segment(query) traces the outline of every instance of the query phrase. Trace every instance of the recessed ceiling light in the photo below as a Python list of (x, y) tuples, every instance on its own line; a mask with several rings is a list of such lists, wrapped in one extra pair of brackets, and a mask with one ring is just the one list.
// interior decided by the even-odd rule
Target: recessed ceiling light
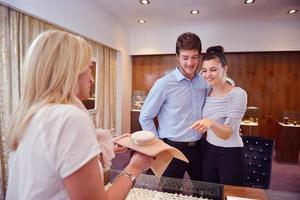
[(244, 2), (245, 4), (249, 4), (254, 3), (254, 0), (245, 0)]
[(198, 10), (191, 10), (191, 14), (195, 15), (200, 13), (200, 11)]
[(148, 0), (140, 0), (140, 3), (144, 5), (150, 4), (150, 1)]
[(297, 12), (299, 10), (293, 9), (292, 9), (288, 11), (288, 14), (293, 14)]
[(146, 21), (141, 19), (137, 20), (138, 22), (138, 23), (142, 24), (146, 23)]

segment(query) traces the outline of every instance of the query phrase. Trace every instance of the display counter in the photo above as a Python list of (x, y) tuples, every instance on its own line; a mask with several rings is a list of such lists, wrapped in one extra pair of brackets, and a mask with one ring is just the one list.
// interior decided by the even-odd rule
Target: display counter
[(280, 120), (278, 123), (278, 131), (276, 139), (276, 143), (275, 147), (276, 151), (276, 157), (277, 161), (282, 162), (298, 163), (299, 161), (300, 145), (300, 112), (294, 111), (283, 111), (280, 116)]
[[(220, 200), (267, 200), (267, 199), (274, 200), (300, 200), (300, 193), (289, 192), (283, 191), (279, 191), (267, 189), (268, 190), (254, 188), (226, 185), (211, 183), (196, 181), (192, 181), (188, 179), (180, 179), (163, 177), (159, 178), (152, 175), (142, 174), (137, 178), (136, 183), (134, 187), (130, 192), (126, 199), (126, 200), (130, 200), (134, 199), (139, 200), (168, 200), (172, 199), (185, 200), (205, 199)], [(109, 170), (109, 183), (113, 182), (116, 176), (117, 176), (122, 172), (118, 170)], [(110, 184), (107, 184), (106, 187), (109, 187)]]
[[(229, 196), (248, 198), (255, 199), (268, 199), (264, 190), (260, 189), (251, 188), (225, 185), (205, 182), (197, 181), (192, 181), (188, 179), (180, 179), (165, 177), (158, 178), (158, 177), (151, 175), (142, 174), (137, 178), (136, 183), (134, 187), (128, 195), (127, 200), (136, 199), (142, 200), (153, 199), (158, 199), (162, 200), (167, 199), (181, 199), (185, 200), (194, 199), (203, 199), (222, 200)], [(110, 170), (110, 182), (113, 182), (114, 178), (121, 172), (116, 170)]]
[[(141, 198), (136, 198), (142, 200), (147, 200), (144, 198), (153, 195), (160, 198), (158, 199), (169, 199), (172, 197), (177, 197), (174, 199), (186, 199), (184, 200), (193, 199), (200, 199), (204, 199), (223, 200), (223, 189), (224, 189), (223, 185), (219, 184), (210, 183), (197, 181), (193, 181), (185, 179), (178, 179), (174, 178), (164, 177), (159, 178), (153, 175), (142, 174), (136, 179), (136, 183), (134, 188), (129, 195), (127, 199), (136, 199), (130, 197), (134, 196), (135, 197), (139, 196)], [(110, 181), (113, 181), (120, 171), (112, 170), (110, 172)], [(145, 190), (139, 190), (143, 188)], [(163, 198), (167, 196), (169, 198)]]
[(131, 111), (131, 122), (130, 131), (131, 133), (142, 130), (141, 126), (139, 122), (139, 120), (140, 110), (136, 110), (134, 109), (132, 110)]
[(277, 161), (282, 162), (299, 163), (300, 142), (300, 126), (298, 123), (297, 125), (291, 124), (286, 124), (279, 122), (278, 125), (278, 133), (276, 143), (276, 157)]
[(250, 106), (248, 107), (247, 107), (246, 111), (242, 120), (240, 128), (241, 128), (241, 133), (242, 135), (259, 136), (258, 126), (259, 124), (260, 116), (260, 112), (258, 107)]

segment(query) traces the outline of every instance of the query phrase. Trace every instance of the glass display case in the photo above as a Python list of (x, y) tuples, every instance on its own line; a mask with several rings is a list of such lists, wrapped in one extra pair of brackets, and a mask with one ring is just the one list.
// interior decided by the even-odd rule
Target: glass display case
[(139, 118), (140, 112), (141, 110), (147, 95), (147, 94), (146, 90), (133, 90), (132, 94), (131, 111), (131, 124), (130, 129), (131, 133), (141, 130), (143, 130), (142, 129), (139, 122)]
[(140, 111), (146, 98), (147, 94), (145, 90), (134, 90), (132, 94), (132, 111)]
[[(139, 200), (159, 200), (180, 199), (184, 200), (195, 199), (217, 199), (238, 200), (236, 199), (245, 200), (250, 200), (259, 199), (263, 200), (272, 199), (300, 199), (300, 193), (270, 190), (271, 189), (266, 190), (254, 188), (226, 185), (203, 182), (195, 181), (184, 179), (167, 178), (165, 177), (161, 178), (151, 175), (141, 174), (137, 179), (136, 185), (132, 188), (126, 200), (130, 200), (134, 199)], [(116, 176), (120, 174), (120, 170), (110, 170), (107, 179), (108, 182), (105, 187), (107, 189), (110, 187)]]
[(276, 151), (276, 157), (277, 161), (282, 162), (299, 163), (300, 143), (300, 112), (292, 111), (283, 111), (280, 116), (279, 118), (278, 127), (278, 131), (276, 139), (276, 143), (275, 147)]
[(258, 127), (260, 118), (260, 111), (258, 107), (250, 106), (248, 106), (246, 111), (242, 120), (241, 125), (241, 134), (244, 135), (252, 135), (257, 136), (259, 135), (258, 131)]
[(281, 114), (279, 121), (280, 124), (284, 126), (296, 127), (300, 127), (300, 112), (292, 111), (283, 111)]
[[(160, 178), (152, 175), (142, 174), (137, 178), (136, 183), (134, 187), (130, 192), (126, 199), (128, 200), (135, 199), (139, 200), (156, 199), (164, 200), (175, 199), (189, 200), (190, 199), (202, 199), (223, 200), (224, 188), (222, 184), (209, 183), (207, 182), (193, 181), (185, 179), (180, 179), (165, 177)], [(116, 170), (110, 170), (110, 182), (112, 182), (121, 172)]]
[(260, 116), (259, 108), (258, 107), (250, 106), (248, 106), (246, 111), (242, 120), (242, 125), (258, 125)]

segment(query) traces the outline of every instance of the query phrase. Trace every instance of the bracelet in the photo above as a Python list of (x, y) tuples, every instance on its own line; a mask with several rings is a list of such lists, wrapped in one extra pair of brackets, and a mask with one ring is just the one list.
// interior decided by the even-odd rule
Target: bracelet
[(130, 188), (133, 188), (136, 182), (136, 176), (135, 176), (132, 174), (127, 172), (123, 172), (118, 176), (123, 176), (123, 175), (127, 177), (131, 180), (132, 184), (132, 187)]

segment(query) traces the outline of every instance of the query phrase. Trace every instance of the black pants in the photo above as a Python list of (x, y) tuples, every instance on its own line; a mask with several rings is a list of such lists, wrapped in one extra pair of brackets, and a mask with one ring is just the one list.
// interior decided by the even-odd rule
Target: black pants
[(243, 153), (243, 148), (241, 147), (226, 148), (213, 145), (205, 141), (205, 154), (203, 160), (203, 180), (207, 182), (212, 182), (231, 185), (235, 185), (242, 186), (244, 178), (245, 171), (245, 167)]
[(169, 145), (174, 147), (181, 151), (187, 158), (189, 161), (189, 163), (174, 158), (169, 165), (163, 175), (163, 176), (177, 178), (182, 178), (184, 177), (184, 173), (187, 172), (191, 179), (194, 180), (201, 181), (202, 179), (202, 170), (203, 152), (204, 148), (203, 143), (205, 139), (201, 139), (194, 144), (183, 142), (175, 142), (165, 139), (163, 139), (165, 143), (169, 144)]

